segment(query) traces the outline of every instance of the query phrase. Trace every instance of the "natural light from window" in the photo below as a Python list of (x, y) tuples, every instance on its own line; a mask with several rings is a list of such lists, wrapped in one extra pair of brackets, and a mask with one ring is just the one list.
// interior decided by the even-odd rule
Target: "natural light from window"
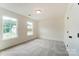
[(33, 23), (30, 21), (28, 21), (27, 24), (27, 34), (28, 36), (33, 35)]
[(18, 36), (17, 33), (17, 19), (5, 16), (2, 17), (3, 23), (2, 28), (3, 36), (3, 40), (6, 40), (14, 38)]

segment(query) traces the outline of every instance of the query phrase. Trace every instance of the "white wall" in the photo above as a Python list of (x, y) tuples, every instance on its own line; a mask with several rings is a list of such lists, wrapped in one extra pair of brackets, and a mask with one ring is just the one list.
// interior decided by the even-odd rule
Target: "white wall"
[[(69, 55), (79, 55), (79, 38), (77, 37), (77, 33), (79, 33), (79, 6), (76, 2), (75, 4), (69, 4), (67, 12), (65, 18), (65, 37), (64, 35), (65, 40), (64, 40), (66, 47), (68, 45), (67, 49), (69, 53)], [(69, 36), (72, 36), (72, 38), (69, 38)], [(66, 18), (69, 17), (69, 19)], [(69, 33), (66, 32), (69, 31)]]
[(1, 22), (2, 24), (1, 19), (1, 15), (0, 17), (0, 40), (1, 38), (1, 33), (2, 35), (1, 31), (2, 27), (1, 29)]
[[(33, 28), (34, 32), (34, 35), (30, 37), (27, 36), (27, 32), (26, 25), (25, 25), (27, 20), (30, 19), (26, 17), (15, 13), (5, 9), (1, 8), (0, 9), (0, 50), (11, 46), (15, 45), (19, 43), (21, 43), (25, 41), (29, 41), (27, 40), (35, 38), (37, 37), (37, 21), (33, 21), (34, 25), (34, 30)], [(2, 16), (8, 16), (18, 19), (18, 37), (16, 38), (11, 39), (7, 40), (2, 40), (1, 36), (2, 38), (1, 34), (2, 36), (1, 32), (2, 26)]]
[(58, 17), (58, 16), (50, 18), (44, 20), (40, 20), (39, 23), (39, 37), (43, 39), (55, 40), (59, 41), (63, 41), (64, 37), (64, 19), (63, 21), (64, 17), (64, 14), (63, 17)]

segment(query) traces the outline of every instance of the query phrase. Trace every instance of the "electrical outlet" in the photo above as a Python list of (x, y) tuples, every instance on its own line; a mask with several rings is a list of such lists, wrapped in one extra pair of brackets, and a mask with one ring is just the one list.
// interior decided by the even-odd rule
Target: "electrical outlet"
[(79, 38), (79, 33), (77, 33), (77, 37)]
[(72, 38), (72, 36), (69, 36), (69, 38)]

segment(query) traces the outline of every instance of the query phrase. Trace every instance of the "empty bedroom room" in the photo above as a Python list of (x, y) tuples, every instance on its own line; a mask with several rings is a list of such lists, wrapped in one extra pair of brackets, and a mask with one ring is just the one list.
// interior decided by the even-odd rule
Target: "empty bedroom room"
[[(78, 40), (77, 40), (79, 35), (78, 31), (77, 27), (78, 29), (78, 23), (78, 17), (74, 15), (78, 14), (79, 6), (78, 6), (79, 4), (77, 3), (0, 3), (0, 56), (64, 56), (79, 55), (77, 44), (78, 44)], [(76, 20), (74, 20), (76, 17), (77, 19), (77, 20)], [(77, 37), (77, 38), (75, 37), (76, 35)], [(71, 20), (73, 19), (73, 21)], [(75, 42), (74, 40), (75, 38)]]

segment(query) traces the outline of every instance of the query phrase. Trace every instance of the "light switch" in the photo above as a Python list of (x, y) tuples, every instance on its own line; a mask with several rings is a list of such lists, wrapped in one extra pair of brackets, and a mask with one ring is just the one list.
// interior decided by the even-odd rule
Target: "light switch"
[(68, 43), (67, 46), (68, 48)]

